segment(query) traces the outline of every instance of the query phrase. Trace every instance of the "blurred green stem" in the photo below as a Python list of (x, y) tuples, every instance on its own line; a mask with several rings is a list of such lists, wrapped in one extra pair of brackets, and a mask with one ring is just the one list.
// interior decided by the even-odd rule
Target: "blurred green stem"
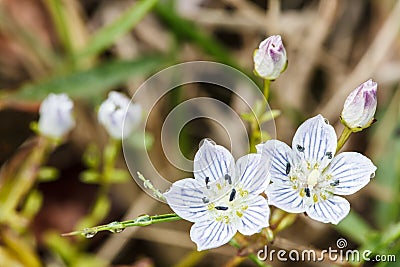
[[(268, 267), (271, 265), (267, 265), (256, 256), (258, 255), (253, 254), (249, 254), (247, 257), (257, 265), (257, 266), (262, 267)], [(241, 249), (241, 246), (238, 241), (234, 238), (232, 238), (229, 242), (230, 245), (238, 249)]]
[(36, 181), (37, 175), (40, 167), (47, 158), (48, 155), (53, 148), (54, 144), (50, 139), (40, 136), (37, 143), (36, 147), (29, 153), (31, 153), (28, 157), (24, 162), (21, 168), (11, 180), (10, 180), (12, 184), (9, 191), (4, 195), (0, 196), (4, 201), (1, 209), (0, 210), (0, 221), (7, 220), (9, 214), (13, 213), (23, 199), (29, 192)]
[(352, 132), (352, 130), (346, 126), (345, 126), (338, 140), (337, 145), (336, 153), (341, 149), (346, 142), (350, 136)]
[(266, 101), (268, 101), (269, 96), (270, 88), (271, 81), (267, 79), (264, 79), (263, 93)]

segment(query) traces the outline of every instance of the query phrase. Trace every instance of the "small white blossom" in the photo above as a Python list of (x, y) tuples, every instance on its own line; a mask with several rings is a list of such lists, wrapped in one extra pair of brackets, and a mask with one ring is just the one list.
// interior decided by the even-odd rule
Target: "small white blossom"
[(129, 137), (130, 135), (139, 123), (141, 118), (141, 106), (137, 104), (130, 103), (130, 99), (121, 93), (113, 91), (109, 93), (109, 94), (107, 99), (103, 102), (99, 108), (98, 113), (98, 119), (100, 123), (104, 126), (111, 137), (118, 140)]
[(335, 130), (324, 119), (321, 114), (306, 121), (299, 127), (294, 136), (291, 148), (284, 143), (277, 140), (271, 140), (257, 146), (257, 151), (271, 159), (270, 173), (272, 184), (267, 188), (266, 193), (270, 204), (291, 213), (299, 213), (306, 212), (309, 217), (320, 222), (337, 224), (347, 215), (350, 209), (350, 204), (346, 199), (336, 195), (349, 195), (355, 193), (366, 185), (374, 175), (376, 168), (369, 158), (355, 152), (344, 152), (334, 156), (337, 144)]
[(354, 90), (350, 93), (345, 102), (343, 110), (341, 115), (341, 119), (345, 124), (347, 126), (352, 129), (357, 129), (361, 130), (370, 126), (373, 122), (376, 109), (377, 105), (377, 83), (370, 79), (359, 86)]
[(254, 70), (257, 75), (265, 79), (270, 80), (274, 80), (286, 69), (287, 63), (287, 58), (286, 51), (281, 39), (281, 35), (274, 35), (269, 37), (260, 43), (259, 48), (254, 51), (253, 59), (254, 61)]
[(74, 105), (71, 99), (65, 94), (49, 94), (42, 102), (39, 110), (39, 114), (38, 129), (41, 134), (48, 137), (55, 138), (60, 138), (70, 131), (75, 125), (75, 121), (72, 114)]
[(199, 251), (218, 247), (227, 243), (234, 236), (237, 231), (245, 235), (252, 235), (269, 226), (269, 207), (266, 199), (258, 194), (263, 192), (269, 181), (265, 161), (260, 154), (251, 154), (241, 157), (235, 164), (233, 156), (228, 150), (205, 139), (203, 144), (195, 155), (194, 164), (194, 178), (186, 178), (173, 183), (169, 191), (164, 194), (167, 202), (177, 215), (194, 223), (190, 232), (191, 239), (196, 243)]

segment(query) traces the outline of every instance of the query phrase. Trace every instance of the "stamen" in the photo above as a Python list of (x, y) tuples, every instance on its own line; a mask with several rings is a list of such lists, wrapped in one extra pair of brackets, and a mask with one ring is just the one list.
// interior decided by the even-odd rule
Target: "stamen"
[(339, 185), (339, 180), (335, 180), (331, 183), (330, 184), (331, 186), (335, 186)]
[(207, 197), (203, 197), (202, 200), (204, 204), (205, 204), (209, 203), (209, 199)]
[(224, 176), (225, 180), (227, 180), (230, 185), (232, 184), (232, 180), (230, 175), (229, 174), (225, 174), (225, 178)]
[(234, 200), (236, 194), (236, 190), (234, 189), (232, 189), (229, 199), (230, 202)]
[(290, 163), (288, 162), (287, 161), (286, 168), (286, 174), (288, 175), (290, 173), (291, 167)]
[(305, 190), (305, 193), (307, 197), (311, 197), (310, 189), (307, 187), (303, 190)]
[(220, 206), (216, 206), (215, 208), (216, 210), (220, 210), (224, 211), (228, 210), (228, 207)]
[(304, 152), (305, 148), (300, 145), (297, 145), (296, 147), (299, 152)]
[(206, 188), (209, 189), (210, 189), (209, 182), (210, 182), (210, 178), (208, 177), (205, 178)]

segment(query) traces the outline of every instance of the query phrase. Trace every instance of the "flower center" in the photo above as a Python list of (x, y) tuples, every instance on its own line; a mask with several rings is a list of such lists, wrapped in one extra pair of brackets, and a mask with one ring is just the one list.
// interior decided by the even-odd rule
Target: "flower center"
[(245, 202), (248, 194), (247, 190), (243, 189), (242, 185), (238, 184), (237, 185), (233, 185), (232, 177), (228, 174), (227, 174), (214, 183), (210, 183), (210, 180), (207, 176), (205, 179), (206, 190), (204, 192), (205, 196), (202, 197), (203, 204), (206, 204), (210, 215), (217, 221), (221, 221), (225, 223), (229, 223), (242, 217), (244, 212), (248, 207)]

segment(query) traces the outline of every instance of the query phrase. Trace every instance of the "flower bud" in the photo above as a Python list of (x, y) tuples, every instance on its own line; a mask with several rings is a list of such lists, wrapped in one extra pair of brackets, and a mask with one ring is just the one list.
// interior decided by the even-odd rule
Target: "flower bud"
[(118, 92), (113, 91), (109, 93), (108, 97), (101, 105), (98, 111), (98, 119), (100, 123), (104, 126), (111, 137), (118, 140), (129, 137), (129, 136), (138, 124), (140, 120), (141, 116), (141, 106), (137, 104), (130, 103), (130, 99), (124, 95)]
[(274, 80), (286, 69), (287, 63), (287, 58), (286, 51), (281, 39), (281, 35), (274, 35), (269, 37), (260, 43), (259, 48), (254, 51), (253, 60), (254, 58), (254, 71), (256, 75), (265, 79), (270, 80)]
[(341, 122), (354, 131), (360, 131), (365, 128), (369, 127), (374, 121), (374, 115), (376, 110), (377, 104), (377, 83), (370, 79), (359, 86), (349, 94), (344, 104), (344, 107), (341, 116)]
[(71, 99), (65, 94), (50, 94), (42, 101), (39, 111), (39, 116), (38, 127), (39, 133), (45, 136), (53, 138), (60, 138), (70, 131), (75, 125), (75, 120), (72, 115), (73, 107), (74, 105)]

